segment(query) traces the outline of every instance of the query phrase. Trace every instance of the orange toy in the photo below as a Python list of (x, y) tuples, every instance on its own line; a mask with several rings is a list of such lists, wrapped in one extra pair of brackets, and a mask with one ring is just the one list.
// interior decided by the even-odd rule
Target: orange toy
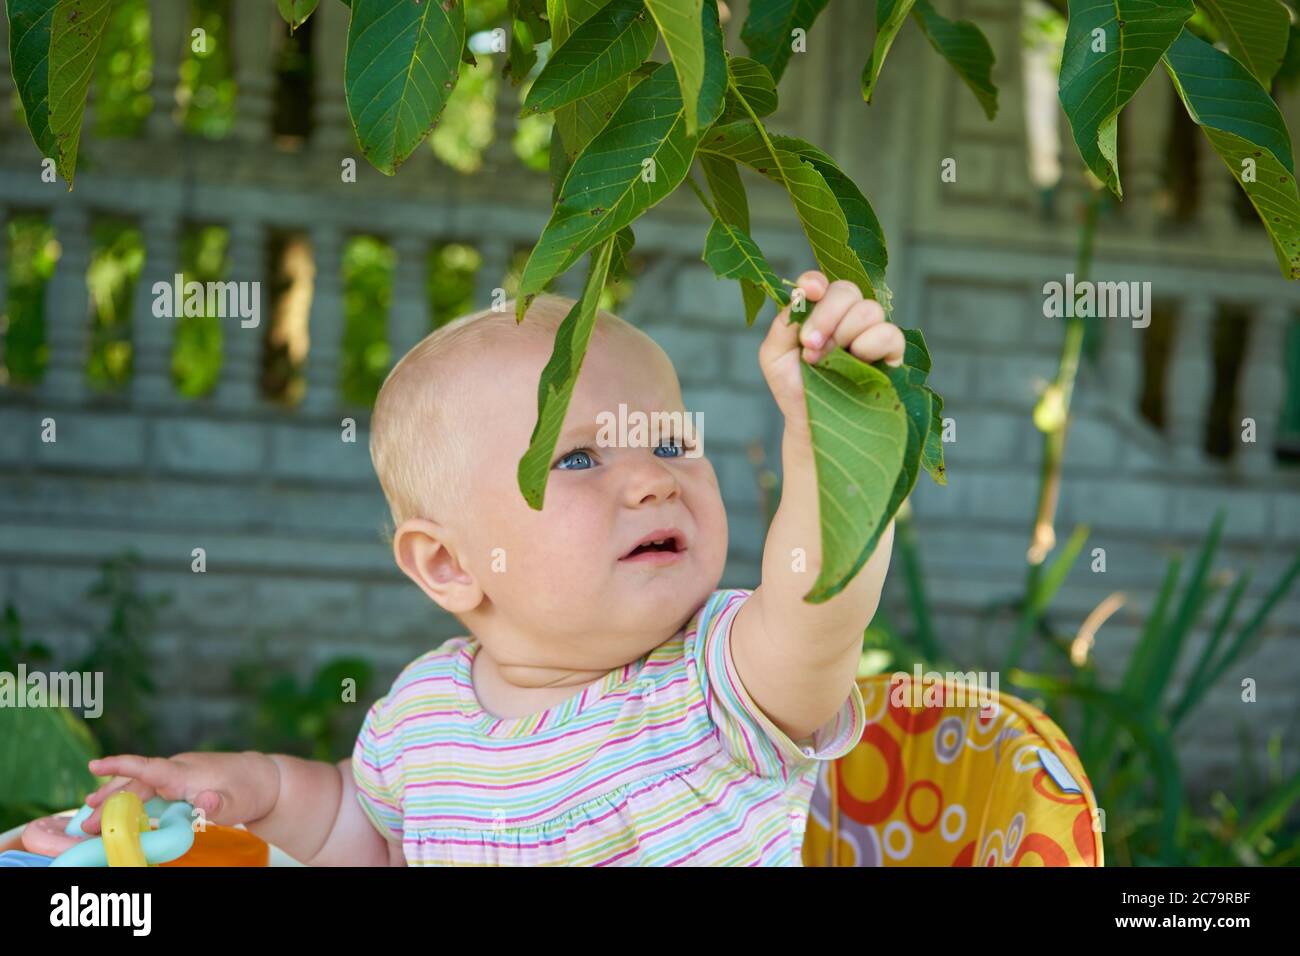
[(195, 833), (194, 847), (178, 859), (158, 865), (164, 867), (265, 867), (269, 865), (270, 848), (268, 844), (247, 830), (207, 823), (206, 829)]

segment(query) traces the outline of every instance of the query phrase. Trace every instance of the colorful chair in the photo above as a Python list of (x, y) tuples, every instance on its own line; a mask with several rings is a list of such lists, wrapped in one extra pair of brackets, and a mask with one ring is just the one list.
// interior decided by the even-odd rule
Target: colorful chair
[(913, 706), (911, 677), (896, 682), (890, 673), (858, 679), (869, 719), (858, 746), (843, 757), (822, 765), (805, 826), (803, 861), (806, 866), (1103, 866), (1102, 834), (1093, 821), (1101, 819), (1090, 783), (1075, 751), (1058, 726), (1042, 712), (1016, 697), (990, 690), (978, 701), (973, 687), (944, 678), (917, 684), (922, 693), (929, 686), (936, 706)]

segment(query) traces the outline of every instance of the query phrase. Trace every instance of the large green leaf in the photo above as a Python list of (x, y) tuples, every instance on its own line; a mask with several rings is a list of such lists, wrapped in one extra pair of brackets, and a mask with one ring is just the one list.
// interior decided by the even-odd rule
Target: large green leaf
[(90, 760), (99, 756), (99, 747), (83, 720), (67, 709), (47, 707), (0, 707), (0, 806), (25, 805), (35, 806), (47, 812), (77, 807), (98, 783), (86, 766)]
[(1191, 118), (1198, 123), (1247, 195), (1268, 232), (1279, 264), (1287, 277), (1300, 279), (1300, 197), (1297, 193), (1290, 137), (1279, 109), (1253, 75), (1238, 61), (1185, 30), (1164, 56), (1165, 65)]
[(652, 51), (656, 37), (655, 25), (647, 13), (642, 0), (614, 0), (577, 28), (564, 44), (554, 52), (530, 88), (521, 114), (552, 110), (598, 91), (637, 68)]
[[(748, 234), (750, 223), (747, 196), (736, 163), (721, 156), (702, 154), (700, 160), (710, 191), (713, 195), (717, 216)], [(766, 298), (763, 289), (744, 277), (739, 279), (748, 327), (752, 326)]]
[(977, 26), (966, 20), (952, 21), (939, 14), (928, 0), (916, 0), (912, 13), (934, 49), (948, 61), (975, 96), (990, 121), (996, 116), (998, 105), (998, 92), (991, 76), (995, 58), (991, 45)]
[(862, 73), (860, 84), (863, 97), (869, 104), (886, 56), (899, 30), (910, 12), (915, 0), (876, 0), (876, 32), (871, 56)]
[(282, 17), (292, 30), (295, 30), (305, 22), (318, 6), (319, 0), (277, 0), (278, 8)]
[(778, 148), (754, 122), (743, 121), (712, 128), (700, 145), (700, 152), (715, 154), (746, 165), (782, 185), (788, 193), (820, 268), (831, 281), (845, 279), (856, 282), (865, 295), (873, 295), (875, 286), (852, 248), (848, 223), (836, 197), (821, 172), (810, 162), (790, 150)]
[(706, 4), (704, 0), (645, 0), (645, 5), (658, 27), (670, 56), (679, 80), (687, 132), (693, 136), (699, 133), (699, 106), (705, 71), (704, 11), (706, 6), (713, 6), (716, 12), (716, 4)]
[(461, 0), (431, 0), (421, 3), (386, 0), (353, 0), (345, 64), (346, 103), (363, 153), (378, 170), (392, 176), (432, 130), (457, 81), (466, 32), (465, 9)]
[(892, 294), (885, 281), (888, 258), (883, 230), (870, 204), (850, 177), (843, 173), (829, 154), (804, 141), (793, 137), (777, 136), (771, 138), (776, 147), (796, 154), (812, 165), (823, 177), (843, 212), (849, 231), (849, 247), (857, 257), (870, 280), (872, 291), (865, 293), (873, 296), (881, 305), (887, 318), (892, 317)]
[(908, 366), (893, 367), (881, 362), (877, 366), (888, 378), (906, 413), (907, 437), (901, 468), (881, 519), (868, 541), (867, 548), (868, 553), (874, 549), (889, 522), (912, 490), (920, 472), (925, 443), (932, 424), (932, 405), (931, 392), (925, 386), (926, 373), (917, 368)]
[(775, 80), (779, 82), (793, 52), (793, 33), (795, 29), (809, 30), (816, 18), (827, 4), (828, 0), (751, 0), (741, 37), (754, 59), (766, 66)]
[(72, 187), (89, 82), (94, 70), (94, 64), (112, 9), (112, 0), (59, 0), (52, 19), (49, 56), (49, 124), (57, 149), (56, 163), (60, 174)]
[(703, 258), (719, 277), (745, 280), (757, 286), (782, 307), (789, 303), (789, 296), (757, 245), (747, 233), (721, 219), (715, 219), (707, 235)]
[(51, 24), (55, 6), (54, 0), (7, 0), (6, 8), (9, 21), (9, 50), (13, 77), (32, 137), (43, 157), (57, 158), (58, 147), (49, 124), (48, 71)]
[(801, 362), (817, 477), (820, 519), (821, 563), (818, 577), (804, 599), (813, 603), (822, 603), (840, 592), (869, 559), (903, 466), (908, 440), (908, 421), (900, 400), (886, 373), (857, 359), (844, 349), (834, 349), (814, 367)]
[(668, 196), (685, 177), (695, 152), (696, 138), (687, 134), (680, 92), (672, 64), (660, 64), (651, 75), (633, 88), (609, 121), (574, 162), (562, 186), (558, 202), (523, 270), (518, 298), (520, 316), (530, 298), (576, 262), (587, 251), (632, 222), (646, 210)]
[(1197, 0), (1233, 56), (1249, 69), (1264, 87), (1268, 87), (1282, 63), (1286, 53), (1290, 30), (1290, 17), (1285, 7), (1276, 0)]
[[(554, 129), (558, 137), (553, 135), (550, 167), (552, 183), (552, 201), (557, 201), (564, 180), (573, 161), (608, 121), (629, 90), (629, 78), (620, 77), (601, 89), (573, 103), (556, 109)], [(608, 0), (546, 0), (553, 49), (561, 48), (573, 31), (601, 10)]]
[(557, 328), (552, 353), (542, 373), (538, 387), (538, 418), (527, 450), (520, 460), (517, 475), (520, 488), (529, 505), (538, 511), (543, 507), (545, 490), (556, 445), (595, 324), (599, 300), (616, 240), (612, 238), (593, 251), (587, 280), (581, 296)]
[(1116, 136), (1118, 114), (1138, 90), (1194, 12), (1192, 0), (1069, 0), (1069, 17), (1060, 70), (1059, 97), (1071, 125), (1074, 138), (1087, 167), (1118, 197), (1123, 197), (1117, 163)]

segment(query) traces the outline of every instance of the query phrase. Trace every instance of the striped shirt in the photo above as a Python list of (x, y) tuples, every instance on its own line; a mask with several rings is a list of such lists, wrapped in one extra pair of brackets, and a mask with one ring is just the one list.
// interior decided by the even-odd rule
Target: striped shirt
[(366, 716), (351, 762), (361, 807), (386, 840), (401, 841), (407, 865), (800, 865), (803, 829), (819, 763), (841, 757), (857, 744), (867, 723), (861, 693), (855, 683), (838, 713), (802, 743), (793, 741), (756, 706), (738, 678), (727, 639), (736, 614), (751, 591), (717, 590), (682, 630), (652, 651), (545, 711), (517, 718), (498, 719), (479, 707), (471, 679), (473, 659), (482, 646), (472, 637), (453, 638), (409, 664)]

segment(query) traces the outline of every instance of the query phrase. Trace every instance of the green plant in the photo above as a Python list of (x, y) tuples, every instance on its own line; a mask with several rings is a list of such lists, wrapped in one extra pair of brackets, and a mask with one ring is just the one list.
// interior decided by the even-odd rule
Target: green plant
[[(79, 804), (97, 784), (86, 763), (101, 753), (86, 723), (66, 708), (0, 707), (0, 832), (38, 817)], [(44, 644), (23, 640), (21, 619), (15, 606), (7, 601), (0, 623), (0, 673), (16, 676), (20, 663), (30, 668), (51, 663), (52, 654)]]
[(140, 594), (136, 578), (141, 559), (134, 551), (102, 563), (99, 580), (87, 591), (87, 597), (107, 604), (109, 621), (92, 638), (88, 653), (70, 669), (78, 671), (103, 674), (104, 713), (94, 723), (95, 736), (107, 753), (136, 753), (157, 750), (157, 742), (149, 703), (156, 690), (152, 675), (153, 654), (149, 648), (157, 610), (172, 600), (168, 594)]
[(324, 761), (336, 761), (350, 754), (359, 722), (356, 715), (356, 701), (368, 699), (373, 678), (373, 667), (362, 658), (342, 657), (325, 662), (302, 686), (293, 675), (276, 670), (263, 656), (239, 662), (232, 671), (235, 685), (241, 692), (256, 697), (256, 704), (249, 715), (241, 719), (237, 736), (201, 746), (237, 750), (250, 748), (265, 752), (278, 752)]

